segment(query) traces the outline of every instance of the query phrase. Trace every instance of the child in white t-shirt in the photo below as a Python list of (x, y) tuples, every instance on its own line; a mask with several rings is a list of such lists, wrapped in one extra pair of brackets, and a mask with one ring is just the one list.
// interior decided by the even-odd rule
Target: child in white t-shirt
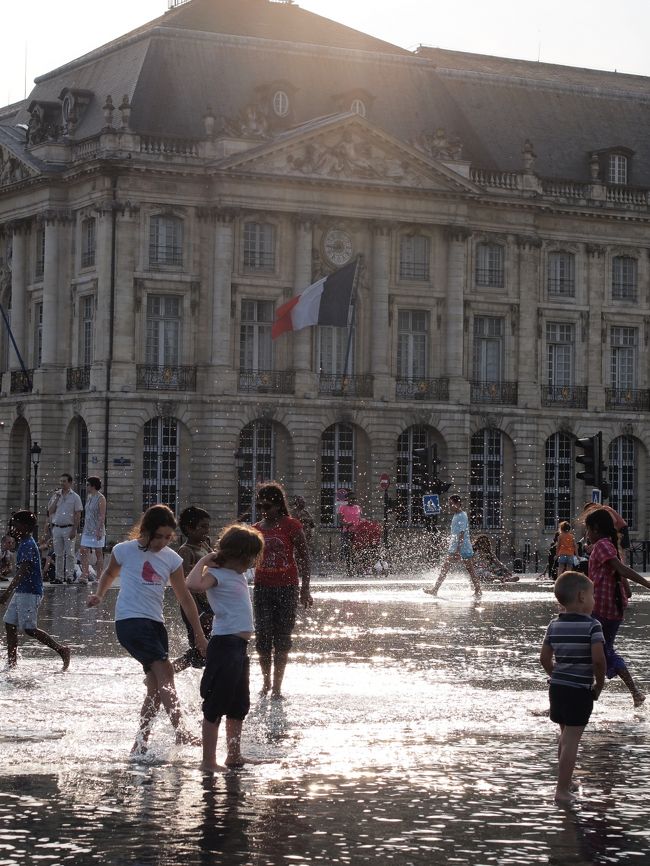
[(250, 708), (248, 643), (254, 631), (252, 603), (245, 573), (260, 557), (264, 547), (264, 538), (256, 528), (235, 523), (225, 529), (219, 539), (216, 551), (202, 557), (193, 568), (186, 580), (187, 587), (193, 592), (205, 592), (214, 614), (212, 633), (208, 647), (205, 670), (201, 682), (201, 696), (203, 700), (203, 769), (212, 771), (224, 769), (216, 763), (216, 751), (219, 727), (222, 716), (226, 715), (226, 730), (227, 748), (226, 767), (239, 767), (252, 760), (241, 755), (241, 736), (243, 721)]
[(120, 587), (115, 610), (115, 626), (119, 642), (144, 667), (147, 692), (141, 711), (139, 732), (131, 754), (146, 754), (152, 723), (162, 702), (176, 732), (176, 743), (198, 745), (200, 741), (183, 727), (180, 706), (175, 688), (173, 670), (168, 651), (168, 638), (163, 619), (163, 603), (165, 588), (169, 582), (194, 631), (197, 649), (204, 656), (207, 650), (207, 641), (202, 630), (195, 602), (185, 583), (181, 557), (167, 546), (175, 538), (176, 522), (173, 512), (165, 505), (154, 505), (145, 512), (131, 539), (114, 546), (109, 562), (100, 579), (96, 593), (88, 596), (88, 607), (97, 606), (119, 574)]

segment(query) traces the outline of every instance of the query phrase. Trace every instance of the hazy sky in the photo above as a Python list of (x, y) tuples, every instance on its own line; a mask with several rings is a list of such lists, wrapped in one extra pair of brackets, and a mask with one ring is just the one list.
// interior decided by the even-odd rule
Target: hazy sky
[[(650, 27), (650, 0), (562, 0), (546, 0), (543, 4), (514, 0), (402, 0), (301, 0), (298, 5), (406, 48), (414, 48), (420, 44), (548, 62), (612, 70), (650, 76), (650, 53), (647, 46)], [(106, 3), (89, 0), (21, 0), (4, 4), (0, 40), (0, 104), (23, 99), (26, 76), (28, 94), (34, 78), (162, 14), (167, 8), (167, 0), (112, 0)]]

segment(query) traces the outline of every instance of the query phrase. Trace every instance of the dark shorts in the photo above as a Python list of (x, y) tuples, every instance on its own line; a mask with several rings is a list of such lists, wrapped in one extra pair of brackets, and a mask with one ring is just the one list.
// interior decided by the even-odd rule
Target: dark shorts
[(152, 662), (163, 661), (168, 660), (168, 636), (164, 624), (147, 618), (131, 618), (115, 621), (115, 627), (118, 641), (125, 648), (129, 654), (142, 664), (145, 672), (149, 672)]
[(253, 602), (255, 622), (256, 648), (258, 653), (269, 654), (274, 649), (280, 652), (288, 652), (292, 645), (292, 632), (295, 625), (299, 595), (298, 586), (270, 587), (254, 585)]
[(568, 726), (586, 726), (592, 713), (594, 700), (591, 689), (553, 684), (549, 684), (550, 718), (555, 723)]
[(202, 708), (205, 720), (212, 723), (218, 722), (222, 716), (243, 721), (250, 709), (248, 641), (235, 635), (212, 636), (208, 645), (205, 668), (200, 685), (200, 693), (203, 700)]
[[(190, 665), (194, 668), (203, 668), (205, 665), (205, 660), (196, 647), (194, 631), (191, 624), (182, 608), (180, 608), (182, 618), (187, 630), (188, 641), (191, 652), (187, 653), (190, 661)], [(211, 635), (213, 620), (213, 614), (212, 609), (201, 604), (199, 598), (194, 596), (199, 614), (199, 618), (204, 635), (209, 640)]]

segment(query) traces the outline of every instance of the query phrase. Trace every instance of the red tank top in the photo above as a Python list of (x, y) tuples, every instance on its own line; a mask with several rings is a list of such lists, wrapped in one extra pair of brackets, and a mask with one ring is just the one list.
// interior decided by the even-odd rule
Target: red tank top
[(302, 532), (302, 527), (299, 521), (293, 518), (284, 516), (279, 523), (271, 528), (263, 529), (260, 523), (253, 525), (264, 535), (264, 544), (263, 561), (255, 570), (255, 584), (262, 586), (275, 587), (299, 585), (298, 570), (294, 553), (295, 548), (294, 540), (297, 535)]

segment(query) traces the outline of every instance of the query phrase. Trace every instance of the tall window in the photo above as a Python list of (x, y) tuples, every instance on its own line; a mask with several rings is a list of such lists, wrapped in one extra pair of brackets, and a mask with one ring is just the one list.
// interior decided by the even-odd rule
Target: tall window
[(611, 490), (610, 495), (610, 504), (626, 521), (630, 529), (635, 529), (637, 522), (635, 489), (637, 489), (637, 450), (635, 441), (632, 437), (620, 436), (611, 443), (608, 450), (609, 480)]
[(493, 243), (479, 243), (476, 249), (476, 285), (488, 287), (504, 287), (504, 249), (502, 245)]
[(264, 223), (248, 222), (244, 224), (243, 237), (243, 263), (245, 268), (252, 270), (273, 270), (275, 266), (275, 228), (272, 224)]
[(610, 154), (608, 158), (608, 182), (614, 184), (620, 184), (625, 185), (628, 181), (628, 161), (627, 157), (621, 154)]
[(35, 262), (34, 275), (36, 280), (42, 279), (44, 274), (45, 248), (45, 227), (41, 227), (37, 229), (35, 239)]
[(93, 362), (94, 348), (94, 321), (95, 299), (93, 295), (84, 295), (79, 300), (80, 311), (79, 324), (79, 366), (91, 366)]
[(241, 303), (240, 350), (240, 371), (256, 371), (273, 369), (273, 356), (271, 334), (271, 330), (273, 318), (273, 302), (267, 301), (244, 299)]
[(424, 492), (420, 475), (414, 471), (414, 449), (433, 448), (434, 467), (437, 467), (437, 449), (435, 443), (430, 443), (428, 429), (423, 426), (415, 426), (405, 430), (397, 439), (397, 465), (396, 482), (398, 517), (400, 523), (408, 524), (423, 522), (422, 496)]
[(503, 381), (504, 351), (504, 319), (499, 317), (475, 316), (474, 321), (473, 362), (473, 379), (478, 382), (486, 382), (493, 383)]
[(182, 300), (179, 296), (163, 295), (148, 295), (147, 300), (145, 363), (154, 366), (178, 366), (180, 357), (181, 309)]
[(635, 301), (637, 297), (638, 271), (636, 258), (628, 256), (617, 256), (612, 259), (612, 299), (619, 300)]
[(149, 264), (152, 269), (170, 267), (182, 267), (183, 261), (183, 222), (181, 218), (170, 215), (157, 215), (150, 218)]
[(547, 281), (548, 294), (554, 296), (573, 297), (575, 294), (575, 258), (572, 253), (561, 251), (550, 253), (548, 257), (548, 283)]
[(544, 527), (548, 530), (557, 530), (558, 522), (564, 519), (570, 519), (572, 512), (572, 491), (574, 458), (573, 457), (573, 437), (566, 433), (555, 433), (546, 440), (545, 453), (545, 474)]
[(39, 302), (34, 305), (34, 333), (33, 356), (33, 367), (36, 369), (41, 367), (42, 359), (42, 346), (43, 324), (43, 303)]
[(88, 475), (88, 465), (89, 445), (88, 430), (85, 421), (79, 416), (76, 421), (76, 430), (74, 431), (76, 451), (75, 458), (75, 487), (85, 506), (86, 494), (86, 482)]
[[(354, 333), (352, 337), (352, 342), (348, 355), (348, 347), (349, 331), (345, 328), (329, 326), (321, 326), (317, 329), (319, 372), (326, 375), (339, 375), (346, 374), (351, 376), (354, 372)], [(345, 370), (346, 355), (348, 362)]]
[(95, 263), (96, 243), (96, 218), (87, 218), (82, 221), (81, 228), (81, 267), (84, 268), (94, 267)]
[(491, 428), (485, 428), (472, 435), (470, 450), (470, 516), (473, 526), (485, 529), (500, 529), (502, 524), (502, 487), (503, 441), (501, 432)]
[(265, 420), (257, 420), (244, 427), (240, 434), (239, 441), (239, 449), (243, 462), (242, 467), (239, 471), (238, 484), (238, 517), (244, 517), (253, 523), (257, 518), (255, 507), (255, 488), (258, 483), (272, 479), (275, 475), (275, 437), (272, 422)]
[(636, 386), (637, 352), (637, 329), (632, 327), (624, 327), (614, 326), (610, 328), (611, 374), (611, 388), (624, 391), (634, 390)]
[(400, 240), (400, 278), (405, 280), (428, 281), (430, 276), (430, 238), (420, 235), (403, 235)]
[(574, 383), (574, 359), (575, 327), (573, 323), (567, 323), (547, 322), (546, 327), (547, 359), (547, 384), (553, 388), (571, 387)]
[(144, 424), (143, 451), (143, 510), (156, 503), (163, 503), (176, 512), (178, 503), (179, 452), (178, 444), (178, 426), (175, 418), (157, 417)]
[(397, 375), (402, 378), (424, 378), (427, 374), (428, 315), (428, 311), (418, 310), (398, 310)]
[(355, 480), (355, 441), (354, 428), (347, 424), (335, 424), (323, 432), (321, 441), (321, 522), (325, 525), (337, 525), (336, 498), (336, 491), (341, 488), (353, 489)]

